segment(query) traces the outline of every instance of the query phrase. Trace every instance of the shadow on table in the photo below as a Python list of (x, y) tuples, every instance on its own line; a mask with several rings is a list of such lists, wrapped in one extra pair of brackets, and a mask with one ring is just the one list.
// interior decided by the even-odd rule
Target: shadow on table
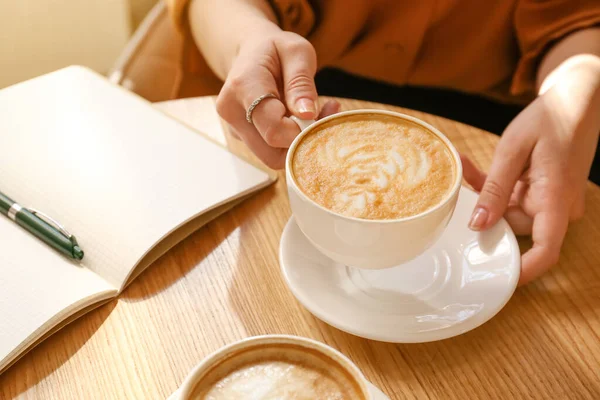
[[(108, 317), (118, 301), (114, 299), (83, 316), (75, 320), (56, 332), (26, 354), (0, 376), (0, 398), (15, 398), (37, 384), (49, 375), (58, 369), (76, 353), (95, 333)], [(35, 362), (43, 358), (43, 362)]]
[[(600, 399), (600, 384), (596, 375), (600, 362), (593, 349), (581, 348), (584, 337), (586, 346), (597, 338), (597, 327), (590, 325), (600, 309), (600, 274), (582, 276), (576, 271), (569, 270), (568, 250), (558, 267), (542, 279), (516, 291), (509, 303), (492, 319), (475, 330), (456, 337), (436, 342), (416, 344), (392, 344), (367, 340), (343, 332), (315, 318), (302, 307), (290, 293), (280, 273), (277, 247), (272, 239), (266, 242), (259, 257), (245, 243), (257, 243), (256, 230), (269, 228), (268, 235), (277, 235), (277, 245), (284, 225), (282, 216), (276, 218), (271, 211), (266, 217), (273, 219), (247, 223), (240, 232), (241, 247), (233, 279), (229, 289), (229, 299), (248, 336), (277, 333), (291, 334), (309, 337), (331, 345), (355, 361), (368, 378), (392, 398), (449, 398), (487, 398), (500, 396), (514, 399), (515, 395), (569, 398), (574, 394)], [(531, 244), (527, 241), (522, 241), (524, 251)], [(582, 303), (582, 291), (588, 295)], [(282, 208), (280, 212), (289, 214), (289, 210)]]
[[(185, 277), (193, 268), (197, 266), (209, 255), (240, 225), (250, 216), (253, 212), (237, 211), (244, 208), (246, 203), (255, 204), (259, 208), (273, 196), (273, 188), (265, 188), (207, 224), (175, 246), (151, 265), (137, 277), (131, 283), (119, 297), (125, 301), (140, 301), (152, 296), (166, 289)], [(222, 224), (223, 218), (234, 212), (236, 224)]]
[[(366, 340), (340, 331), (319, 320), (319, 330), (325, 338), (333, 338), (333, 345), (354, 360), (369, 380), (394, 399), (411, 395), (417, 398), (513, 398), (517, 395), (544, 398), (600, 398), (600, 382), (597, 377), (599, 359), (593, 356), (593, 348), (586, 356), (581, 337), (587, 336), (587, 344), (596, 343), (593, 330), (577, 308), (563, 296), (556, 297), (542, 288), (520, 288), (506, 307), (492, 320), (472, 331), (456, 337), (437, 342), (414, 344), (393, 344)], [(590, 309), (600, 310), (600, 297), (596, 297)], [(356, 355), (356, 349), (361, 349), (361, 353)]]
[(200, 264), (227, 236), (232, 231), (224, 232), (223, 236), (215, 237), (211, 228), (213, 224), (218, 224), (220, 216), (216, 220), (212, 221), (195, 232), (179, 243), (153, 263), (129, 284), (121, 294), (119, 298), (127, 302), (141, 301), (160, 293), (183, 279), (192, 269)]
[[(263, 190), (190, 235), (151, 265), (134, 280), (119, 297), (91, 311), (87, 314), (75, 320), (43, 341), (14, 364), (0, 376), (0, 398), (14, 398), (30, 389), (59, 368), (84, 346), (108, 317), (117, 304), (118, 299), (136, 302), (152, 296), (166, 289), (187, 275), (194, 267), (198, 265), (228, 237), (230, 233), (260, 210), (274, 195), (274, 189), (270, 187)], [(228, 218), (235, 223), (225, 224), (220, 222), (221, 217), (235, 213), (235, 218)], [(38, 362), (42, 357), (45, 362)]]

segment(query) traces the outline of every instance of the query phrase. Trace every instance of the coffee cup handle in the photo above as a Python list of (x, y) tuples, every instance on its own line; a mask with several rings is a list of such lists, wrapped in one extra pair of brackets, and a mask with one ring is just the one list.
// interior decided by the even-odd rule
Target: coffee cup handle
[(291, 119), (297, 124), (301, 131), (305, 130), (307, 128), (317, 121), (313, 120), (309, 120), (301, 119), (297, 117), (292, 115), (290, 118)]

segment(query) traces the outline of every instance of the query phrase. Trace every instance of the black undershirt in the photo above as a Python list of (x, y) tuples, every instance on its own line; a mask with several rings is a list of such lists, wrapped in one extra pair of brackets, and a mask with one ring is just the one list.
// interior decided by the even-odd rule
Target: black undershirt
[[(324, 69), (319, 72), (315, 78), (319, 95), (340, 97), (357, 99), (393, 105), (425, 112), (461, 122), (500, 135), (511, 121), (524, 107), (513, 105), (508, 105), (493, 101), (483, 97), (451, 90), (431, 88), (392, 85), (352, 75), (336, 69)], [(600, 147), (596, 147), (596, 156), (590, 174), (590, 180), (600, 185)]]

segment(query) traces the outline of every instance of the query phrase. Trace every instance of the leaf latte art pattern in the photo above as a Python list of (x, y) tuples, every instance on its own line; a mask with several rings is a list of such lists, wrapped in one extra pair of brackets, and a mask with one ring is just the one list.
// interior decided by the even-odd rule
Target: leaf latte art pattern
[(297, 147), (292, 164), (294, 175), (301, 189), (313, 200), (332, 211), (354, 217), (370, 219), (388, 219), (405, 217), (423, 212), (439, 203), (449, 191), (454, 181), (455, 168), (453, 158), (448, 148), (437, 136), (418, 125), (395, 117), (366, 115), (357, 115), (327, 123), (317, 128), (303, 139)]

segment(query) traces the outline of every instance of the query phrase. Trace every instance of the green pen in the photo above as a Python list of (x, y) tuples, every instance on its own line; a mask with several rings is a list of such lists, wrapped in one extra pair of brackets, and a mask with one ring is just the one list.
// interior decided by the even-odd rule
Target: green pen
[(79, 246), (75, 237), (68, 232), (58, 223), (51, 218), (38, 211), (32, 209), (24, 208), (4, 194), (0, 191), (0, 212), (45, 243), (67, 257), (77, 260), (82, 260), (84, 256), (84, 252)]

